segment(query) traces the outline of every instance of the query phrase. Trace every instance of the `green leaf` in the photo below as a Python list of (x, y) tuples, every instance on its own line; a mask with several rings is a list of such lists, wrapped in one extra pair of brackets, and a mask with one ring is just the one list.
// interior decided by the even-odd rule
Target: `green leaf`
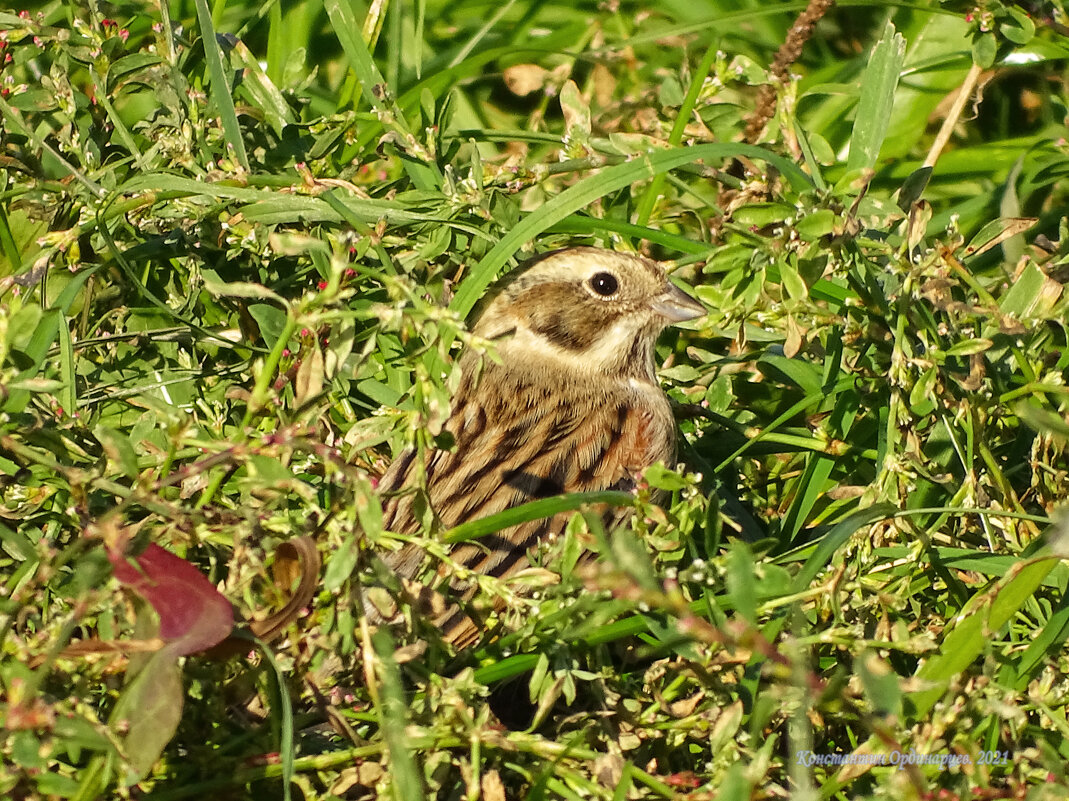
[[(386, 93), (390, 88), (375, 64), (350, 5), (342, 0), (324, 0), (323, 4), (339, 42), (360, 83), (364, 99), (374, 107), (388, 114), (394, 125), (400, 129), (405, 137), (410, 139), (414, 137), (401, 109)], [(442, 183), (442, 175), (436, 164), (407, 158), (403, 162), (404, 168), (417, 188), (425, 190), (438, 189)]]
[(254, 283), (238, 281), (225, 281), (213, 270), (206, 268), (202, 270), (203, 284), (206, 291), (217, 297), (233, 297), (263, 300), (273, 300), (284, 308), (288, 307), (288, 302), (278, 294), (264, 286)]
[(997, 55), (998, 47), (998, 42), (995, 34), (991, 32), (987, 32), (975, 37), (972, 44), (972, 58), (974, 63), (978, 66), (984, 69), (990, 68), (994, 63)]
[(1014, 668), (1016, 674), (1019, 679), (1016, 686), (1019, 692), (1024, 692), (1027, 686), (1029, 677), (1042, 663), (1046, 654), (1055, 652), (1069, 640), (1069, 600), (1063, 596), (1056, 609), (1040, 630), (1036, 632), (1028, 646), (1021, 654)]
[(220, 116), (226, 142), (238, 163), (245, 171), (249, 171), (250, 166), (244, 144), (243, 136), (237, 116), (221, 50), (219, 46), (207, 0), (194, 0), (205, 58), (208, 67), (209, 85), (212, 100)]
[(267, 347), (273, 348), (286, 325), (286, 312), (276, 306), (260, 303), (249, 305), (248, 310), (250, 314), (256, 322), (259, 328), (261, 336)]
[(786, 291), (789, 298), (793, 300), (805, 300), (808, 296), (808, 288), (789, 258), (780, 263), (779, 268), (780, 278), (781, 284)]
[(534, 500), (492, 515), (463, 523), (445, 532), (442, 536), (442, 541), (451, 544), (462, 542), (498, 532), (511, 526), (552, 516), (562, 512), (578, 510), (588, 505), (606, 504), (612, 506), (632, 506), (635, 499), (630, 493), (614, 491), (603, 491), (599, 492), (575, 493)]
[(1011, 19), (1001, 23), (1000, 28), (1002, 35), (1015, 44), (1022, 45), (1028, 44), (1035, 35), (1035, 24), (1023, 10), (1012, 5), (1008, 5), (1004, 7)]
[(245, 43), (239, 40), (235, 44), (233, 52), (236, 61), (242, 66), (243, 74), (242, 87), (246, 90), (256, 106), (263, 112), (265, 118), (277, 134), (281, 134), (285, 126), (293, 124), (295, 120), (289, 106), (281, 93), (260, 66), (258, 59), (251, 53)]
[[(21, 372), (15, 380), (27, 380), (38, 377), (38, 373), (46, 358), (49, 349), (59, 334), (59, 328), (65, 321), (67, 312), (87, 280), (100, 268), (94, 267), (77, 272), (66, 285), (50, 308), (41, 314), (40, 321), (23, 351), (33, 363), (31, 367)], [(16, 390), (11, 392), (2, 408), (9, 413), (17, 413), (23, 410), (30, 397), (30, 393), (24, 390)]]
[(670, 470), (660, 463), (657, 463), (647, 468), (643, 475), (645, 479), (651, 487), (667, 491), (674, 491), (683, 489), (688, 485), (686, 479), (674, 471)]
[(279, 754), (281, 759), (283, 792), (281, 801), (292, 801), (291, 786), (295, 771), (293, 703), (287, 686), (287, 676), (274, 656), (272, 649), (264, 647), (261, 650), (262, 657), (271, 669), (270, 672), (277, 695), (277, 699), (272, 706), (276, 711), (275, 718), (278, 722), (277, 729), (279, 737)]
[(1033, 227), (1037, 221), (1035, 218), (1007, 217), (1001, 217), (985, 224), (964, 249), (964, 254), (968, 257), (973, 257), (981, 254), (1013, 237), (1018, 236)]
[(678, 79), (673, 74), (665, 78), (658, 90), (658, 102), (663, 107), (678, 107), (683, 104), (685, 97), (683, 88)]
[(45, 772), (36, 777), (35, 782), (38, 790), (45, 796), (52, 798), (74, 798), (79, 790), (79, 783), (71, 777), (53, 772)]
[(585, 549), (582, 540), (585, 531), (585, 520), (578, 516), (573, 516), (568, 522), (564, 534), (564, 542), (561, 552), (561, 557), (558, 567), (563, 581), (568, 582)]
[(115, 745), (98, 726), (97, 722), (91, 722), (85, 718), (75, 715), (58, 717), (55, 722), (53, 732), (57, 739), (62, 741), (63, 745), (69, 750), (73, 748), (90, 750), (110, 754), (115, 753)]
[(1004, 314), (1012, 316), (1023, 322), (1035, 319), (1046, 319), (1050, 310), (1063, 292), (1061, 285), (1047, 277), (1044, 273), (1034, 262), (1030, 261), (1011, 284), (1009, 289), (1002, 297), (999, 302), (1000, 311)]
[(338, 591), (349, 577), (353, 574), (359, 559), (359, 550), (354, 539), (349, 538), (343, 541), (340, 547), (330, 555), (323, 574), (322, 585), (325, 591), (333, 593)]
[[(574, 81), (568, 80), (564, 84), (560, 91), (559, 100), (565, 120), (565, 143), (569, 145), (576, 143), (582, 145), (586, 143), (590, 135), (591, 129), (591, 112), (588, 104)], [(580, 156), (583, 152), (577, 152), (573, 155)]]
[(358, 391), (366, 396), (376, 403), (386, 407), (396, 408), (400, 406), (403, 394), (385, 383), (372, 379), (360, 380), (356, 385)]
[(30, 393), (55, 393), (63, 389), (68, 385), (63, 382), (51, 379), (39, 378), (30, 378), (28, 379), (15, 379), (6, 384), (6, 388), (10, 391), (24, 391)]
[(1029, 399), (1020, 401), (1014, 408), (1015, 412), (1027, 426), (1038, 433), (1050, 435), (1059, 439), (1064, 443), (1069, 442), (1069, 424), (1061, 415), (1040, 406), (1033, 400)]
[(10, 315), (6, 329), (7, 343), (10, 348), (22, 350), (27, 346), (41, 322), (43, 311), (37, 303), (28, 303)]
[(932, 399), (934, 389), (938, 375), (937, 368), (933, 366), (928, 368), (916, 382), (910, 392), (909, 399), (911, 410), (918, 414), (929, 413), (934, 406)]
[(924, 166), (913, 171), (903, 183), (900, 189), (897, 204), (902, 211), (907, 212), (922, 196), (924, 191), (927, 187), (933, 170), (932, 166)]
[(990, 339), (980, 338), (974, 338), (957, 342), (945, 351), (947, 356), (963, 356), (976, 354), (984, 352), (990, 349), (994, 345)]
[(377, 534), (383, 530), (383, 513), (379, 494), (373, 490), (369, 481), (362, 477), (356, 483), (356, 491), (353, 496), (353, 503), (363, 531), (372, 535)]
[(114, 61), (107, 70), (108, 85), (114, 86), (118, 80), (132, 73), (163, 64), (163, 60), (156, 53), (137, 52), (122, 56)]
[(875, 167), (891, 118), (895, 94), (904, 61), (906, 43), (904, 38), (896, 32), (893, 23), (887, 22), (883, 35), (874, 48), (861, 82), (861, 92), (850, 142), (847, 171)]
[(356, 326), (351, 318), (347, 318), (332, 326), (329, 336), (329, 342), (324, 354), (324, 370), (326, 378), (332, 378), (336, 376), (352, 352), (356, 334)]
[(698, 160), (726, 159), (741, 156), (765, 161), (776, 167), (792, 186), (800, 190), (812, 187), (810, 179), (793, 163), (761, 148), (748, 145), (712, 143), (655, 152), (628, 162), (604, 169), (570, 187), (544, 204), (513, 227), (473, 268), (470, 275), (462, 283), (450, 306), (462, 316), (466, 316), (506, 262), (522, 244), (532, 239), (550, 227), (597, 200), (632, 183)]
[(17, 731), (10, 735), (9, 746), (12, 761), (21, 768), (28, 771), (37, 772), (47, 769), (47, 763), (42, 753), (42, 745), (40, 739), (31, 731), (23, 730)]
[(417, 801), (425, 797), (423, 784), (407, 732), (408, 724), (408, 704), (405, 698), (398, 667), (394, 657), (395, 648), (393, 639), (385, 628), (380, 628), (371, 637), (379, 683), (376, 709), (383, 738), (390, 756), (391, 768), (391, 786), (393, 798), (397, 801)]
[(68, 321), (64, 318), (58, 328), (59, 350), (59, 363), (62, 387), (59, 397), (60, 403), (67, 414), (74, 414), (77, 410), (77, 403), (75, 369), (75, 360), (73, 348), (73, 344)]
[(260, 484), (287, 483), (294, 480), (294, 475), (286, 466), (277, 459), (267, 455), (259, 454), (251, 454), (248, 458), (248, 465), (250, 469), (250, 474), (255, 477)]
[(756, 202), (747, 204), (735, 210), (732, 218), (737, 224), (762, 228), (766, 226), (783, 223), (787, 219), (796, 215), (798, 211), (792, 205), (776, 202)]
[(756, 572), (754, 578), (754, 590), (758, 598), (763, 599), (779, 598), (791, 593), (794, 579), (790, 572), (785, 568), (774, 564), (764, 563), (756, 567)]
[(880, 503), (855, 511), (833, 526), (818, 542), (815, 549), (795, 576), (794, 592), (802, 592), (807, 588), (820, 571), (827, 566), (835, 552), (844, 545), (854, 532), (879, 520), (893, 516), (896, 509), (892, 504)]
[(990, 641), (1033, 595), (1046, 577), (1058, 564), (1058, 558), (1043, 558), (1018, 564), (1015, 570), (994, 589), (975, 594), (957, 616), (944, 637), (937, 654), (929, 658), (916, 672), (916, 678), (937, 685), (912, 693), (910, 697), (914, 706), (914, 719), (922, 719), (943, 694), (948, 683), (968, 667), (988, 645)]
[(536, 704), (548, 677), (550, 665), (548, 657), (545, 653), (541, 653), (534, 668), (531, 672), (530, 678), (528, 683), (529, 693), (529, 698), (532, 703)]
[(123, 751), (137, 776), (144, 777), (149, 773), (176, 731), (182, 715), (183, 693), (178, 656), (171, 647), (165, 646), (150, 657), (120, 695), (111, 717), (110, 727), (122, 734)]
[(838, 219), (836, 214), (829, 209), (819, 209), (802, 217), (795, 225), (795, 229), (801, 237), (807, 241), (814, 241), (831, 233), (834, 229)]
[(323, 389), (325, 374), (325, 365), (322, 351), (317, 344), (313, 342), (302, 348), (301, 361), (295, 380), (295, 403), (298, 408), (303, 406), (320, 394)]
[(641, 588), (652, 591), (659, 590), (660, 584), (655, 569), (645, 545), (630, 529), (622, 528), (612, 533), (610, 541), (610, 551), (605, 556), (609, 557), (613, 566), (622, 571)]
[(0, 543), (3, 543), (5, 552), (19, 561), (27, 561), (35, 563), (39, 561), (39, 556), (33, 541), (19, 528), (12, 529), (0, 523)]
[(732, 544), (728, 554), (726, 580), (729, 600), (737, 612), (751, 625), (757, 625), (757, 599), (754, 578), (756, 572), (752, 552), (744, 541), (737, 541)]
[(791, 358), (775, 355), (768, 355), (758, 360), (758, 368), (768, 377), (786, 384), (796, 386), (802, 390), (808, 395), (814, 395), (822, 393), (823, 377), (820, 366), (801, 358)]
[(870, 652), (857, 659), (853, 663), (857, 670), (865, 695), (869, 699), (873, 712), (885, 716), (897, 716), (901, 714), (902, 700), (901, 677), (884, 661), (875, 654)]
[(93, 434), (101, 445), (105, 454), (111, 463), (118, 467), (122, 474), (130, 479), (136, 479), (138, 472), (137, 458), (135, 450), (128, 437), (122, 432), (98, 424), (93, 430)]

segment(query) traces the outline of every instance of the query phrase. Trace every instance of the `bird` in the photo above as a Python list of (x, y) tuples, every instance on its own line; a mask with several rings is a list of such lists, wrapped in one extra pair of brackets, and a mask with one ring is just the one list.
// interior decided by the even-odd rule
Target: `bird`
[[(441, 531), (533, 500), (573, 492), (633, 489), (643, 470), (657, 462), (675, 464), (675, 423), (668, 399), (655, 375), (655, 344), (663, 328), (704, 315), (705, 308), (668, 279), (663, 265), (642, 256), (589, 247), (572, 247), (538, 255), (507, 275), (486, 297), (472, 333), (494, 343), (495, 359), (485, 358), (471, 349), (460, 356), (461, 377), (444, 430), (453, 436), (454, 447), (425, 451), (421, 468), (419, 452), (412, 447), (395, 458), (377, 484), (383, 499), (383, 529), (410, 536), (421, 531), (419, 504), (428, 502)], [(549, 535), (562, 533), (572, 513), (560, 513), (549, 518), (530, 521), (452, 548), (449, 559), (475, 573), (506, 578), (528, 566), (527, 553)], [(439, 612), (436, 622), (446, 641), (460, 649), (474, 643), (482, 633), (473, 620), (454, 606)], [(414, 543), (384, 556), (387, 567), (403, 580), (414, 580), (424, 563), (425, 551)], [(383, 609), (364, 602), (372, 621), (383, 622)]]

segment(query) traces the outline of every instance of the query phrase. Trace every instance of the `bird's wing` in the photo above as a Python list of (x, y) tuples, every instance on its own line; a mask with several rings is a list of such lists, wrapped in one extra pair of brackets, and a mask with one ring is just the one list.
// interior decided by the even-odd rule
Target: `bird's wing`
[[(455, 437), (455, 449), (430, 452), (425, 461), (426, 496), (443, 529), (500, 512), (528, 501), (564, 493), (633, 488), (636, 474), (655, 461), (671, 461), (674, 453), (674, 429), (670, 411), (659, 390), (649, 401), (634, 393), (589, 393), (539, 392), (520, 381), (492, 373), (484, 376), (478, 392), (460, 392), (446, 429)], [(550, 533), (562, 533), (573, 513), (565, 512), (546, 518), (529, 521), (454, 547), (450, 554), (452, 561), (478, 573), (505, 579), (527, 565), (527, 552)], [(384, 505), (384, 528), (403, 534), (420, 530), (415, 505), (421, 501), (411, 483), (418, 474), (418, 458), (414, 450), (399, 456), (379, 484), (391, 496)], [(404, 578), (414, 578), (423, 562), (423, 549), (411, 544), (385, 559), (391, 568)], [(607, 508), (605, 523), (608, 528), (627, 513)], [(462, 632), (459, 627), (447, 637), (459, 645)], [(447, 618), (470, 621), (454, 609)]]

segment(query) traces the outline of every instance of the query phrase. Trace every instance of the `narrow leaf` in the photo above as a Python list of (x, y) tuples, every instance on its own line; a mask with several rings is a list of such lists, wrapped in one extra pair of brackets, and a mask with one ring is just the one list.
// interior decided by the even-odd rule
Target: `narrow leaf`
[(237, 281), (224, 281), (212, 270), (206, 268), (203, 272), (203, 282), (205, 290), (217, 297), (235, 297), (262, 300), (272, 300), (284, 307), (288, 305), (282, 297), (273, 291), (259, 284)]
[(587, 505), (604, 504), (615, 506), (631, 506), (635, 498), (627, 492), (613, 491), (574, 493), (531, 501), (492, 515), (458, 525), (442, 535), (442, 541), (451, 544), (466, 541), (497, 532), (514, 525), (555, 515), (562, 512), (575, 511)]
[(794, 591), (800, 592), (806, 589), (820, 571), (830, 562), (833, 555), (858, 529), (893, 515), (896, 510), (892, 504), (880, 503), (861, 509), (849, 515), (830, 529), (819, 542), (815, 550), (805, 562), (795, 578)]
[(539, 209), (516, 224), (472, 270), (471, 274), (461, 285), (451, 304), (452, 309), (466, 316), (508, 259), (526, 242), (600, 198), (636, 182), (699, 160), (712, 161), (742, 156), (765, 161), (775, 167), (798, 190), (812, 187), (811, 180), (797, 165), (762, 148), (743, 144), (711, 143), (660, 151), (604, 169), (570, 187), (544, 204)]
[(914, 709), (914, 719), (921, 721), (943, 694), (948, 683), (971, 664), (989, 644), (990, 640), (1032, 596), (1058, 562), (1058, 558), (1044, 558), (1021, 564), (991, 592), (985, 592), (974, 595), (955, 619), (945, 636), (937, 654), (925, 662), (916, 673), (917, 678), (936, 685), (911, 694)]
[(182, 715), (183, 703), (183, 692), (177, 651), (170, 645), (153, 654), (123, 691), (111, 717), (111, 727), (125, 732), (122, 742), (125, 754), (139, 778), (147, 775), (176, 731)]
[(903, 65), (906, 43), (904, 38), (896, 32), (893, 24), (888, 21), (883, 35), (874, 48), (861, 82), (861, 92), (851, 139), (847, 167), (848, 171), (875, 166), (890, 121), (895, 92)]
[(401, 684), (400, 673), (393, 655), (395, 647), (392, 637), (386, 629), (379, 629), (371, 637), (377, 663), (380, 699), (376, 705), (383, 737), (386, 743), (391, 763), (393, 797), (399, 801), (417, 801), (424, 797), (422, 781), (406, 732), (407, 727), (408, 707)]
[(230, 83), (224, 66), (222, 53), (219, 46), (207, 0), (194, 0), (209, 77), (209, 86), (212, 99), (220, 116), (225, 139), (238, 163), (247, 172), (250, 168), (231, 92)]

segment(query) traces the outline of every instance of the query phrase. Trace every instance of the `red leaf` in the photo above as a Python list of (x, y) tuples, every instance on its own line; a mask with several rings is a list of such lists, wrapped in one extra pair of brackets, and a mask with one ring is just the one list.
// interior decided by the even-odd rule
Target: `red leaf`
[(127, 557), (116, 551), (109, 550), (108, 557), (112, 564), (116, 578), (125, 586), (138, 593), (155, 609), (160, 621), (159, 636), (169, 644), (171, 652), (184, 655), (209, 648), (229, 636), (234, 624), (232, 606), (194, 565), (154, 544), (150, 544), (138, 557)]

